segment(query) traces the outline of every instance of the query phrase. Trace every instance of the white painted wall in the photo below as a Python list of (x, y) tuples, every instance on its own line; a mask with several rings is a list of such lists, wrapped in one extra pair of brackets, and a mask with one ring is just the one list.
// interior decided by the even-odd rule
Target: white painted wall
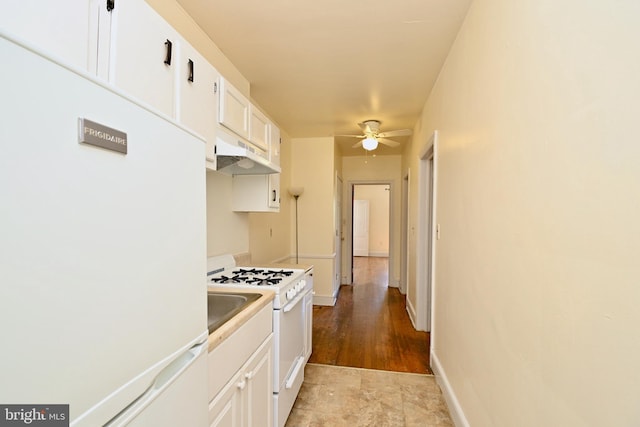
[[(640, 287), (637, 282), (640, 275), (640, 147), (638, 131), (640, 77), (640, 3), (634, 0), (607, 1), (551, 0), (475, 0), (427, 103), (404, 169), (417, 170), (417, 150), (436, 128), (439, 132), (437, 221), (441, 226), (441, 237), (436, 246), (436, 293), (432, 358), (460, 426), (639, 426), (640, 370), (636, 369), (640, 354)], [(412, 183), (412, 218), (415, 222), (415, 188)]]
[(233, 212), (231, 207), (232, 193), (232, 177), (219, 172), (208, 171), (206, 187), (207, 191), (207, 257), (228, 253), (235, 254), (243, 254), (249, 252), (249, 223), (248, 214)]

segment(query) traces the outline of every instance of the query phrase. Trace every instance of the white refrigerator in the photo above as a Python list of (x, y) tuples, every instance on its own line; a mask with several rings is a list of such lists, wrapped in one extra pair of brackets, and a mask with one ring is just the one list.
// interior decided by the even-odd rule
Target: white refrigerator
[(0, 283), (0, 404), (68, 405), (71, 426), (129, 425), (134, 426), (198, 427), (207, 425), (206, 340), (206, 242), (205, 143), (195, 135), (85, 73), (63, 65), (0, 32)]

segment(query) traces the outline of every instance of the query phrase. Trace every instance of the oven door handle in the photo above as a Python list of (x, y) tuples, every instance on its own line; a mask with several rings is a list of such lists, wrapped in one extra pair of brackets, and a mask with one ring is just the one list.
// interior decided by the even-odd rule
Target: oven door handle
[(286, 313), (290, 311), (303, 299), (307, 292), (302, 292), (300, 295), (296, 296), (296, 298), (286, 305), (283, 309), (284, 313)]
[(302, 356), (297, 359), (296, 364), (291, 374), (287, 380), (285, 384), (285, 389), (290, 389), (293, 385), (300, 369), (304, 366), (304, 356), (303, 358)]

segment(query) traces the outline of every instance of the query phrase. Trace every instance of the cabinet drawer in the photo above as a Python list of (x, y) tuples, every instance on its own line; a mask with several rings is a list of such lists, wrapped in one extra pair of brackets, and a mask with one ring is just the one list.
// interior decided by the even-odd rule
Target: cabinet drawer
[(269, 303), (223, 342), (212, 350), (208, 355), (209, 401), (214, 397), (244, 364), (260, 345), (272, 332), (272, 307)]

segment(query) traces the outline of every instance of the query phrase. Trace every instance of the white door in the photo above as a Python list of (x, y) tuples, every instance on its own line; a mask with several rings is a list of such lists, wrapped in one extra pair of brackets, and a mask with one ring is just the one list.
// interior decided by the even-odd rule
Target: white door
[(369, 256), (369, 200), (353, 200), (353, 256)]

